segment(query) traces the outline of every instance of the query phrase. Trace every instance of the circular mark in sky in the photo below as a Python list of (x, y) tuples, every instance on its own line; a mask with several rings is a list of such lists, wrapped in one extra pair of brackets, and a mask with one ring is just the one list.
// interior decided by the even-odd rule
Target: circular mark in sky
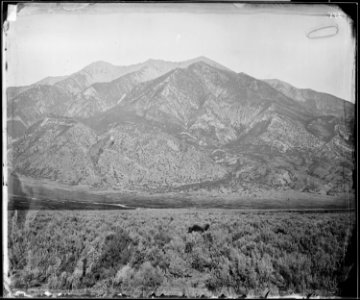
[(330, 25), (326, 25), (320, 26), (310, 30), (307, 34), (307, 37), (311, 39), (315, 39), (331, 37), (336, 35), (338, 33), (339, 29), (337, 24), (332, 24)]

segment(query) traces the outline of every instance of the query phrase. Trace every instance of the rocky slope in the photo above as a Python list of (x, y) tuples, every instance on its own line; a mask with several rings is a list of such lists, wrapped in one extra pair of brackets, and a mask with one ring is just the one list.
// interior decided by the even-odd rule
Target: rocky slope
[(167, 134), (151, 124), (137, 124), (125, 123), (115, 126), (105, 134), (99, 137), (88, 127), (70, 118), (47, 118), (30, 127), (23, 138), (14, 143), (13, 150), (14, 171), (34, 178), (45, 178), (69, 184), (85, 184), (101, 188), (119, 188), (126, 190), (145, 190), (166, 191), (171, 187), (194, 183), (204, 180), (215, 180), (223, 177), (226, 172), (225, 168), (215, 163), (209, 156), (207, 151), (202, 151), (192, 145), (188, 145), (177, 138)]
[(28, 127), (47, 116), (51, 114), (60, 115), (66, 115), (66, 107), (71, 99), (65, 91), (55, 86), (47, 85), (37, 85), (22, 92), (14, 98), (10, 99), (8, 97), (7, 106), (7, 113), (8, 119), (18, 119), (22, 121), (22, 123)]
[(65, 118), (46, 118), (30, 127), (22, 138), (16, 141), (12, 146), (12, 163), (14, 171), (34, 178), (45, 178), (58, 181), (69, 184), (93, 184), (96, 180), (94, 170), (89, 153), (89, 148), (97, 142), (97, 137), (91, 129), (71, 119)]
[[(203, 194), (214, 193), (254, 197), (266, 197), (270, 191), (288, 193), (295, 191), (333, 195), (351, 192), (353, 188), (354, 142), (352, 125), (354, 105), (330, 95), (307, 90), (300, 90), (278, 81), (262, 81), (242, 73), (237, 73), (203, 58), (178, 64), (159, 61), (149, 61), (143, 66), (112, 81), (93, 83), (74, 97), (61, 97), (63, 90), (57, 84), (41, 86), (38, 93), (30, 94), (29, 99), (34, 99), (27, 108), (28, 114), (21, 114), (21, 110), (10, 111), (16, 121), (25, 123), (28, 128), (23, 136), (17, 139), (10, 147), (13, 169), (20, 174), (40, 178), (47, 178), (69, 184), (85, 184), (97, 189), (118, 189), (122, 191), (154, 192), (183, 191)], [(19, 135), (24, 128), (17, 124)], [(111, 78), (99, 75), (103, 80)], [(53, 116), (43, 119), (52, 112)]]
[(309, 89), (300, 89), (293, 86), (283, 81), (275, 79), (271, 79), (269, 80), (264, 80), (271, 86), (290, 98), (291, 98), (303, 104), (303, 106), (310, 110), (314, 110), (318, 112), (318, 114), (325, 115), (329, 115), (336, 116), (343, 119), (347, 121), (353, 120), (355, 111), (354, 109), (354, 105), (351, 103), (334, 96), (326, 93), (322, 93)]

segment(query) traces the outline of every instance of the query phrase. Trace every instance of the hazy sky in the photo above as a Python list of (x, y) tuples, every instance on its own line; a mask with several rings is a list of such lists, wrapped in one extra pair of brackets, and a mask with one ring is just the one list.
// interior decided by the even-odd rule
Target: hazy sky
[[(58, 5), (40, 4), (27, 6), (18, 12), (16, 20), (10, 22), (6, 38), (8, 70), (6, 86), (31, 84), (47, 76), (66, 75), (77, 71), (93, 61), (102, 60), (118, 65), (126, 65), (141, 62), (151, 58), (175, 61), (185, 60), (199, 56), (205, 56), (218, 62), (237, 72), (244, 72), (259, 79), (276, 78), (286, 81), (299, 88), (309, 88), (330, 93), (350, 101), (354, 102), (354, 41), (352, 37), (350, 24), (347, 18), (338, 14), (328, 15), (336, 8), (322, 6), (314, 15), (315, 9), (310, 5), (305, 12), (300, 7), (276, 6), (267, 6), (261, 9), (245, 6), (205, 4), (191, 6), (178, 4), (176, 9), (159, 9), (153, 5), (148, 5), (151, 9), (130, 8), (124, 4), (114, 5), (98, 4), (77, 10), (69, 5), (66, 10)], [(306, 34), (313, 29), (329, 25), (333, 26), (323, 32), (328, 33), (339, 31), (331, 37), (311, 40)], [(314, 31), (312, 35), (321, 34), (321, 31)]]

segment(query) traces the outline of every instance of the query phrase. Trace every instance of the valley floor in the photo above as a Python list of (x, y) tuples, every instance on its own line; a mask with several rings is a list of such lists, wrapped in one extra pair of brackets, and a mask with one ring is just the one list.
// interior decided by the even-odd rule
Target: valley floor
[(52, 181), (40, 180), (24, 177), (14, 180), (10, 177), (9, 183), (8, 202), (9, 210), (36, 210), (40, 209), (57, 210), (67, 209), (86, 210), (92, 209), (99, 210), (117, 210), (143, 208), (182, 208), (256, 209), (299, 210), (351, 210), (355, 208), (355, 196), (352, 192), (332, 196), (291, 190), (285, 191), (264, 191), (252, 197), (235, 193), (224, 194), (207, 191), (189, 192), (169, 192), (165, 193), (147, 192), (137, 192), (113, 190), (92, 190), (88, 187), (63, 185)]
[[(192, 209), (148, 209), (126, 210), (51, 210), (9, 211), (8, 226), (10, 274), (12, 291), (22, 290), (29, 294), (40, 296), (46, 291), (58, 295), (62, 294), (112, 297), (116, 295), (135, 297), (167, 296), (188, 297), (241, 297), (278, 296), (296, 293), (305, 296), (342, 296), (349, 271), (353, 263), (351, 254), (355, 217), (354, 212), (294, 211), (260, 210)], [(198, 231), (189, 232), (189, 227), (198, 224)], [(204, 224), (209, 224), (209, 228), (204, 231)]]

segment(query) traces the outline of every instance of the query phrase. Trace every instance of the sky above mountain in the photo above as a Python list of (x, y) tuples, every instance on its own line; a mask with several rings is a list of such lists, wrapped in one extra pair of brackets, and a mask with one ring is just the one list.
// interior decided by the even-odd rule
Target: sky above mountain
[[(284, 80), (300, 88), (310, 88), (335, 95), (341, 98), (354, 102), (354, 41), (349, 20), (336, 6), (268, 6), (259, 7), (244, 5), (222, 4), (179, 4), (171, 7), (162, 5), (99, 4), (89, 5), (31, 4), (27, 3), (18, 13), (15, 21), (10, 21), (6, 39), (8, 71), (6, 76), (7, 86), (31, 84), (46, 77), (70, 74), (97, 60), (104, 60), (116, 65), (128, 65), (144, 61), (150, 58), (172, 61), (181, 61), (203, 55), (212, 59), (237, 72), (244, 72), (259, 79), (276, 78)], [(315, 30), (325, 26), (332, 36), (326, 38), (310, 39), (308, 33), (314, 30), (310, 37), (322, 32)]]

